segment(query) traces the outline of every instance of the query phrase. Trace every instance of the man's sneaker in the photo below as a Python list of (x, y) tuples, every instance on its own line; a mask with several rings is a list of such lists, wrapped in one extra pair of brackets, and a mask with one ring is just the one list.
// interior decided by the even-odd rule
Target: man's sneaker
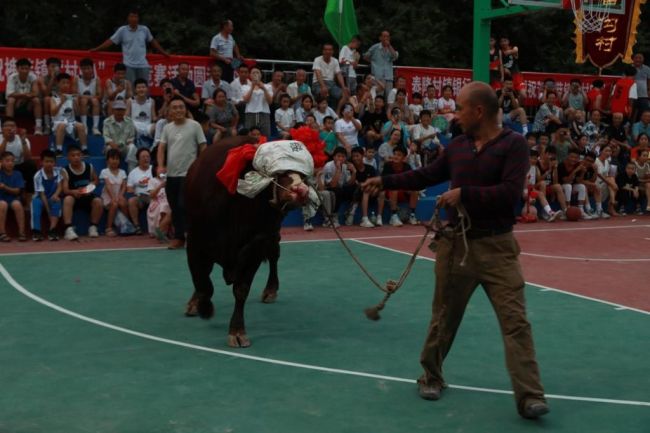
[(352, 213), (348, 213), (346, 216), (345, 221), (345, 225), (348, 226), (352, 226), (354, 223), (354, 214)]
[(636, 215), (640, 215), (638, 216), (644, 215), (644, 214), (643, 210), (639, 207), (636, 210)]
[(56, 156), (58, 157), (63, 155), (63, 149), (61, 148), (56, 148), (55, 153)]
[(562, 210), (558, 210), (556, 213), (558, 214), (556, 218), (557, 219), (564, 221), (568, 220), (567, 219), (566, 214), (566, 212)]
[(44, 237), (43, 236), (40, 232), (34, 232), (33, 235), (32, 240), (37, 242), (42, 241), (43, 241)]
[(590, 208), (585, 210), (585, 213), (592, 217), (592, 219), (594, 219), (598, 218), (598, 214), (595, 210)]
[(363, 217), (361, 221), (360, 226), (366, 228), (372, 228), (376, 226), (367, 218), (369, 217)]
[(604, 219), (609, 219), (610, 217), (610, 215), (603, 210), (602, 209), (598, 211), (597, 212), (597, 218)]
[(392, 226), (398, 227), (399, 226), (403, 226), (403, 224), (398, 215), (397, 214), (393, 214), (390, 219), (389, 224)]
[(415, 214), (411, 213), (409, 217), (409, 224), (413, 225), (417, 225), (419, 223), (417, 219)]
[(43, 135), (43, 131), (42, 127), (36, 127), (34, 133), (34, 135)]
[(382, 216), (380, 215), (378, 215), (374, 224), (377, 227), (381, 227), (383, 225)]
[(309, 222), (305, 222), (303, 227), (304, 229), (304, 231), (313, 231), (314, 229), (313, 225)]
[(48, 231), (48, 239), (51, 241), (58, 241), (59, 239), (59, 237), (56, 231), (56, 230), (53, 229)]
[(77, 234), (72, 226), (69, 226), (65, 231), (64, 235), (64, 239), (71, 241), (77, 240), (79, 236)]
[(332, 228), (330, 227), (339, 228), (340, 226), (340, 224), (335, 218), (332, 225), (332, 222), (328, 219), (326, 218), (325, 222), (323, 223), (323, 227), (325, 227)]
[(97, 227), (95, 225), (91, 225), (89, 228), (88, 232), (88, 236), (92, 238), (97, 238), (99, 235)]
[(98, 128), (96, 127), (95, 126), (92, 130), (92, 134), (97, 136), (102, 135), (102, 134)]
[(584, 220), (591, 220), (595, 218), (591, 216), (591, 215), (587, 213), (583, 210), (581, 212), (581, 218)]
[(550, 411), (548, 406), (545, 402), (534, 400), (532, 400), (525, 403), (523, 411), (521, 412), (521, 416), (528, 419), (535, 419), (546, 414)]

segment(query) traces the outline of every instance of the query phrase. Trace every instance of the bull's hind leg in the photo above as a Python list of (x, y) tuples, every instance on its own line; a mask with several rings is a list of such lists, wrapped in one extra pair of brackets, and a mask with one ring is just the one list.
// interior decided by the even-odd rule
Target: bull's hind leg
[(206, 260), (207, 255), (203, 255), (198, 252), (188, 243), (187, 253), (189, 266), (195, 291), (187, 304), (185, 316), (194, 316), (198, 315), (204, 319), (210, 319), (214, 314), (214, 307), (211, 300), (214, 290), (214, 288), (210, 277), (214, 264), (211, 260)]
[(269, 274), (265, 289), (264, 289), (261, 299), (263, 303), (273, 303), (277, 300), (279, 286), (278, 271), (278, 262), (280, 254), (280, 246), (278, 242), (270, 252), (268, 261), (269, 263)]
[(228, 339), (228, 345), (235, 348), (244, 348), (248, 347), (252, 344), (246, 334), (244, 318), (244, 307), (255, 275), (261, 263), (259, 260), (245, 268), (239, 275), (233, 286), (233, 292), (235, 299), (235, 306), (230, 323)]

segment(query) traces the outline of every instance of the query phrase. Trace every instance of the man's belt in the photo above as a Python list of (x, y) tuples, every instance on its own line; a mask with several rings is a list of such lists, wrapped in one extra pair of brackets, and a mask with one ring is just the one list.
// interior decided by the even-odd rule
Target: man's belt
[(489, 229), (484, 229), (472, 228), (466, 232), (467, 239), (477, 239), (499, 235), (512, 232), (512, 227), (501, 227), (503, 228)]

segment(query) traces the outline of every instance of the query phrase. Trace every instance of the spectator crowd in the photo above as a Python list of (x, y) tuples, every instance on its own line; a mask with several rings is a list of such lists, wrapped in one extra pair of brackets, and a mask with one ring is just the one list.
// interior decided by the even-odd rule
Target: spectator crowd
[[(428, 86), (424, 94), (408, 92), (406, 78), (394, 75), (393, 63), (400, 57), (388, 31), (381, 31), (377, 42), (365, 49), (357, 35), (336, 54), (334, 45), (326, 42), (312, 64), (311, 74), (304, 69), (264, 72), (245, 61), (233, 36), (235, 28), (231, 20), (224, 20), (208, 46), (212, 60), (208, 79), (199, 92), (189, 75), (189, 64), (179, 63), (177, 76), (157, 83), (162, 90), (160, 98), (150, 95), (147, 45), (168, 56), (147, 27), (139, 23), (139, 13), (131, 10), (124, 25), (91, 53), (118, 44), (124, 56), (105, 83), (95, 76), (92, 55), (81, 61), (79, 77), (61, 71), (61, 59), (48, 58), (46, 75), (36, 76), (28, 59), (18, 59), (15, 73), (8, 77), (5, 112), (0, 139), (0, 241), (10, 241), (4, 226), (9, 212), (16, 214), (19, 241), (26, 240), (25, 214), (29, 214), (34, 240), (58, 240), (57, 226), (62, 218), (65, 240), (78, 239), (72, 216), (77, 210), (89, 213), (89, 237), (99, 236), (98, 224), (106, 213), (106, 235), (142, 233), (140, 212), (146, 212), (148, 233), (178, 249), (184, 245), (183, 186), (188, 167), (205, 147), (233, 135), (250, 135), (259, 141), (291, 138), (292, 130), (307, 127), (319, 132), (329, 161), (315, 173), (315, 182), (330, 200), (325, 207), (337, 213), (344, 205), (344, 223), (352, 226), (359, 208), (361, 227), (383, 226), (384, 206), (388, 200), (389, 225), (417, 224), (416, 207), (424, 191), (386, 191), (371, 198), (358, 187), (368, 177), (416, 169), (442, 155), (446, 144), (461, 132), (455, 122), (456, 101), (453, 88)], [(498, 96), (500, 124), (525, 134), (530, 148), (530, 168), (521, 203), (534, 201), (544, 220), (566, 219), (566, 210), (574, 204), (586, 220), (650, 211), (650, 164), (649, 159), (650, 107), (648, 93), (650, 70), (640, 52), (610, 90), (599, 79), (587, 84), (576, 79), (565, 93), (549, 77), (539, 95), (527, 95), (518, 64), (520, 52), (506, 36), (490, 42), (490, 78)], [(51, 134), (53, 146), (40, 154), (40, 168), (35, 165), (27, 133), (17, 126), (15, 118), (28, 112), (34, 117), (34, 135)], [(89, 136), (103, 136), (106, 165), (98, 174), (86, 159)], [(313, 230), (314, 222), (306, 211), (303, 229)], [(533, 111), (523, 103), (532, 97), (539, 101)], [(42, 232), (41, 217), (49, 217), (49, 231)], [(66, 166), (57, 167), (57, 157), (65, 154)], [(360, 62), (368, 63), (371, 73), (361, 73)]]

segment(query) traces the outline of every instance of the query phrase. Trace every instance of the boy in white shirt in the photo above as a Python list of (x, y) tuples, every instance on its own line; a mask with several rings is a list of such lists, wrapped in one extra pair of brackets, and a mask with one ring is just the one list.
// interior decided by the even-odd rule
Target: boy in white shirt
[(94, 64), (92, 59), (88, 58), (84, 58), (80, 62), (81, 77), (77, 77), (77, 101), (80, 111), (81, 123), (87, 127), (88, 108), (91, 107), (92, 117), (92, 135), (100, 135), (99, 126), (102, 96), (102, 86), (100, 80), (94, 75)]
[(280, 98), (280, 107), (276, 110), (274, 115), (277, 128), (281, 138), (286, 139), (290, 138), (290, 129), (294, 127), (296, 122), (295, 111), (290, 107), (291, 99), (288, 94), (283, 94)]
[(424, 108), (422, 104), (422, 95), (418, 92), (414, 92), (412, 96), (412, 103), (408, 105), (409, 109), (412, 113), (414, 117), (414, 122), (419, 122), (419, 117)]
[(134, 82), (135, 96), (131, 99), (127, 105), (127, 109), (126, 116), (132, 119), (136, 130), (137, 138), (144, 137), (151, 139), (154, 138), (157, 118), (155, 103), (149, 95), (148, 83), (143, 79), (136, 79)]
[(354, 35), (348, 44), (342, 47), (339, 54), (339, 61), (341, 72), (349, 90), (352, 95), (356, 94), (357, 82), (357, 77), (355, 69), (357, 67), (360, 56), (358, 49), (360, 47), (361, 41), (359, 35)]

